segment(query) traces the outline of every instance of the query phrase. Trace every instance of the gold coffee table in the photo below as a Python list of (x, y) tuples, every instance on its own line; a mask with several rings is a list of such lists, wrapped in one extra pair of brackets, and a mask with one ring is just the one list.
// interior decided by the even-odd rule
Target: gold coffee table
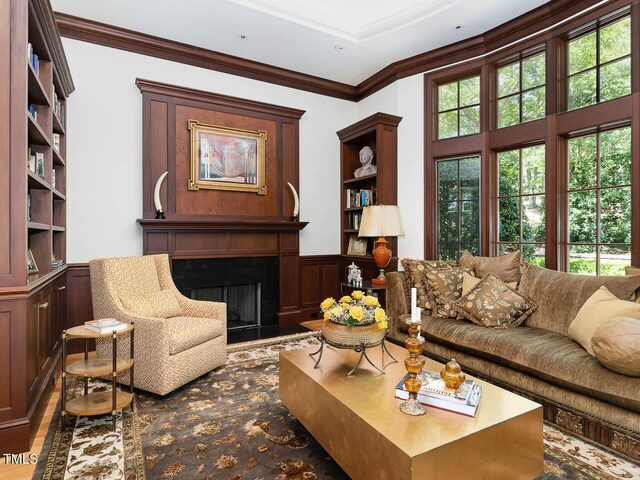
[[(350, 377), (345, 376), (359, 356), (351, 351), (325, 348), (323, 361), (316, 369), (309, 353), (316, 347), (280, 352), (280, 399), (352, 479), (416, 479), (447, 480), (451, 479), (498, 480), (532, 479), (543, 473), (543, 413), (541, 405), (477, 379), (483, 388), (482, 400), (475, 418), (465, 416), (429, 407), (426, 415), (415, 417), (403, 414), (398, 407), (400, 401), (394, 397), (395, 386), (406, 373), (403, 361), (409, 354), (405, 349), (389, 343), (389, 350), (400, 362), (393, 365), (389, 356), (382, 356), (379, 348), (370, 353), (377, 365), (383, 365), (387, 375), (381, 375), (367, 364)], [(439, 371), (443, 365), (428, 359), (425, 369)]]

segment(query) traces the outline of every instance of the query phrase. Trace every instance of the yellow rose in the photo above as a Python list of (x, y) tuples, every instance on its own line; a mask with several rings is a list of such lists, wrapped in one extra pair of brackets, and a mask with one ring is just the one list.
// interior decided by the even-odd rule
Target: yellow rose
[(363, 311), (362, 307), (358, 306), (351, 306), (349, 309), (349, 313), (350, 317), (357, 321), (362, 321), (363, 317)]
[(349, 304), (347, 303), (341, 303), (341, 308), (345, 311), (347, 311), (349, 308)]
[(328, 309), (334, 305), (335, 301), (332, 297), (330, 297), (326, 299), (320, 305), (323, 310), (327, 310)]
[(376, 322), (386, 322), (386, 315), (384, 309), (377, 307), (379, 308), (375, 308), (374, 315)]
[(349, 303), (351, 301), (351, 297), (347, 295), (342, 297), (341, 297), (339, 301), (341, 303)]
[(378, 329), (386, 329), (388, 326), (388, 324), (386, 320), (382, 321), (377, 323)]
[(359, 290), (356, 290), (352, 292), (351, 297), (356, 300), (360, 300), (363, 298), (364, 294), (365, 293)]
[(331, 312), (328, 310), (324, 312), (323, 316), (325, 320), (329, 320), (331, 317)]
[(330, 310), (331, 315), (337, 317), (341, 317), (343, 313), (343, 311), (341, 307), (339, 306), (337, 306)]
[(379, 302), (377, 298), (373, 296), (365, 296), (364, 299), (365, 305), (371, 307), (379, 306)]

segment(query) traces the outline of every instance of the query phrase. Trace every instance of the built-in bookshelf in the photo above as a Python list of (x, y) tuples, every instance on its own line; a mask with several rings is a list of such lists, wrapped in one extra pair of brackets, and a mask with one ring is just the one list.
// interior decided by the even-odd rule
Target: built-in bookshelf
[[(366, 255), (353, 255), (349, 253), (349, 245), (353, 236), (357, 236), (364, 206), (382, 204), (393, 205), (397, 204), (397, 130), (401, 117), (381, 113), (377, 113), (337, 132), (341, 145), (340, 151), (341, 159), (341, 204), (341, 240), (341, 252), (343, 275), (346, 279), (346, 266), (353, 261), (362, 269), (364, 279), (378, 275), (371, 253), (373, 246), (373, 239), (367, 240)], [(374, 154), (373, 164), (378, 168), (375, 174), (355, 178), (354, 173), (361, 165), (359, 152), (366, 146), (370, 147)], [(389, 237), (389, 246), (396, 255), (397, 252), (397, 240)], [(397, 266), (397, 258), (393, 258), (388, 270), (394, 270)]]

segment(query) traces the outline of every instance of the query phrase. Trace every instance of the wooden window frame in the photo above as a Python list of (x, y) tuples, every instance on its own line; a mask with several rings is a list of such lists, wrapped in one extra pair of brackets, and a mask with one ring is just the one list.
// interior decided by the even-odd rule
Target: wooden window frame
[[(481, 92), (482, 88), (480, 84), (479, 101), (480, 102), (460, 107), (460, 82), (476, 77), (480, 77), (478, 73), (439, 82), (435, 87), (436, 91), (434, 96), (435, 100), (434, 113), (435, 117), (434, 126), (433, 137), (435, 141), (445, 140), (479, 134), (482, 130), (482, 121)], [(480, 120), (479, 131), (476, 133), (460, 135), (460, 111), (464, 109), (476, 107), (476, 105), (479, 109)], [(456, 108), (439, 111), (439, 94), (438, 90), (440, 86), (446, 85), (452, 83), (457, 83), (457, 104)], [(457, 135), (451, 137), (439, 138), (439, 114), (453, 112), (457, 112)]]

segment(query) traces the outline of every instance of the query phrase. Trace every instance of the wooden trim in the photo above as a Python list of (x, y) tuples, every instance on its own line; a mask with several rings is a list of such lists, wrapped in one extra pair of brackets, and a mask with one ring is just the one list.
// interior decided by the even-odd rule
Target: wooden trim
[(206, 220), (201, 217), (199, 219), (187, 220), (176, 220), (138, 219), (137, 222), (142, 226), (144, 230), (174, 231), (216, 231), (227, 232), (240, 231), (263, 232), (296, 232), (303, 229), (309, 222), (276, 221), (250, 220), (246, 218), (238, 220), (218, 220)]
[(288, 87), (352, 101), (356, 101), (356, 88), (350, 85), (230, 55), (106, 24), (62, 13), (56, 11), (55, 16), (61, 35), (78, 40), (181, 63)]

